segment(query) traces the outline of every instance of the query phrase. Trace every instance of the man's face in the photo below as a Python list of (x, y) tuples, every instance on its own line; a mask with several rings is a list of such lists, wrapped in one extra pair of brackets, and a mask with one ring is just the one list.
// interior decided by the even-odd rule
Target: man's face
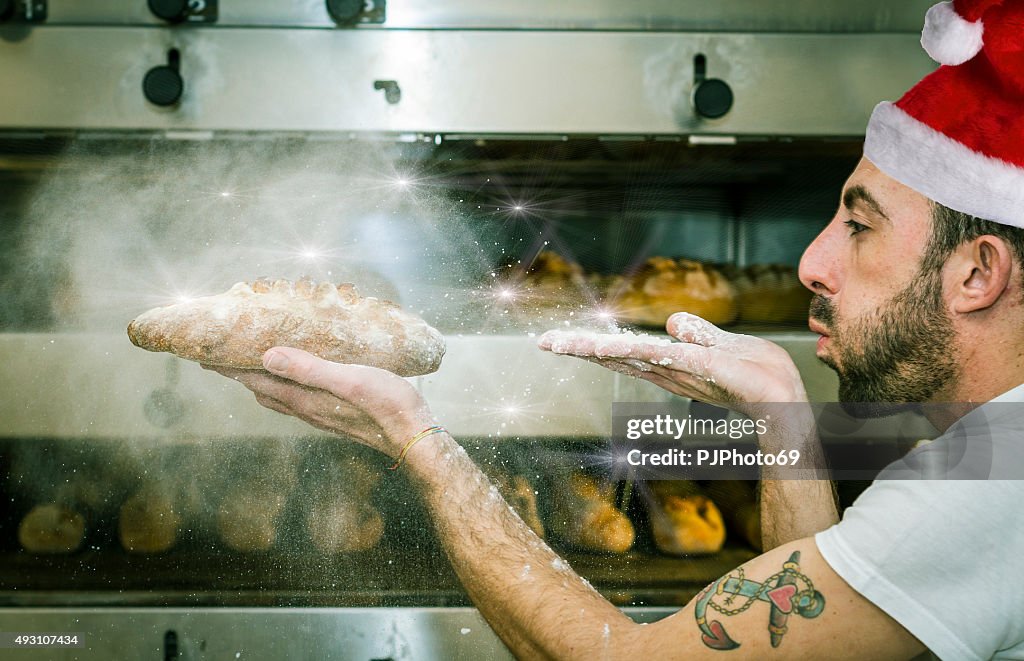
[[(953, 327), (943, 301), (941, 273), (921, 273), (920, 264), (931, 233), (931, 204), (924, 196), (885, 175), (866, 159), (862, 159), (844, 186), (839, 211), (806, 251), (800, 263), (800, 280), (815, 293), (810, 312), (810, 328), (823, 336), (818, 341), (817, 356), (839, 374), (841, 401), (893, 405), (928, 401), (957, 374)], [(866, 412), (881, 415), (899, 407), (874, 405)]]

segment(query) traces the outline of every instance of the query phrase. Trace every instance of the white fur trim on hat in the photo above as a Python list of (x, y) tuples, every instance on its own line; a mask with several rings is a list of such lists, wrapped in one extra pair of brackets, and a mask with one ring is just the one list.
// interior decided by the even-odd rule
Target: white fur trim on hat
[(927, 12), (921, 38), (921, 44), (930, 57), (941, 64), (950, 65), (959, 65), (973, 58), (982, 49), (984, 26), (980, 20), (972, 22), (966, 20), (956, 12), (951, 1), (946, 1), (932, 6)]
[(979, 218), (1024, 228), (1024, 169), (1002, 160), (978, 153), (914, 118), (892, 103), (882, 102), (876, 106), (869, 121), (863, 154), (883, 172), (938, 203), (950, 208)]

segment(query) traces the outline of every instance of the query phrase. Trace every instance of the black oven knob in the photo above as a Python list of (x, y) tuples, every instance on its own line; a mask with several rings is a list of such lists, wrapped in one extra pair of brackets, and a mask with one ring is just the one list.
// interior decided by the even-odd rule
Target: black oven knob
[(720, 118), (729, 112), (733, 104), (733, 94), (729, 85), (721, 79), (707, 77), (707, 57), (702, 53), (697, 53), (694, 57), (694, 75), (691, 101), (694, 111), (698, 117), (713, 119)]
[(729, 112), (733, 104), (733, 94), (729, 85), (723, 80), (711, 78), (702, 80), (697, 84), (693, 91), (692, 101), (695, 110), (698, 115), (705, 118), (714, 119), (720, 118)]
[(148, 0), (148, 5), (151, 12), (160, 19), (169, 23), (179, 23), (185, 20), (189, 13), (189, 0)]
[(0, 21), (5, 21), (9, 19), (13, 16), (15, 8), (15, 0), (0, 0)]
[(337, 24), (346, 26), (355, 24), (362, 15), (366, 7), (366, 0), (326, 0), (326, 4), (327, 10), (331, 17)]
[(147, 72), (143, 81), (143, 90), (145, 98), (151, 103), (158, 106), (167, 107), (175, 105), (181, 98), (184, 88), (184, 83), (180, 71), (180, 53), (176, 48), (168, 52), (168, 64), (154, 67)]

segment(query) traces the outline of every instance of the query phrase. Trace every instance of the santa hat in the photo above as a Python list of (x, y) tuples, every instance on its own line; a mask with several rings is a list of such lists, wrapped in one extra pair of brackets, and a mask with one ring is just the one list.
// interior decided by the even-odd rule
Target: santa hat
[(863, 154), (883, 172), (944, 206), (981, 218), (1024, 228), (1024, 0), (955, 0), (934, 5), (927, 13), (921, 44), (929, 54), (943, 65), (920, 81), (896, 103), (882, 102), (874, 109), (867, 130)]

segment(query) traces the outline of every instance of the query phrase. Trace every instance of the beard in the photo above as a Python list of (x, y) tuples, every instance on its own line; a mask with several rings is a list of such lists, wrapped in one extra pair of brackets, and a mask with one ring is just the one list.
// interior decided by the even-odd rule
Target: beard
[(938, 392), (958, 377), (959, 371), (952, 322), (943, 304), (941, 274), (936, 272), (918, 274), (906, 288), (896, 294), (887, 304), (868, 314), (848, 322), (839, 318), (830, 299), (815, 294), (810, 305), (810, 316), (823, 324), (830, 333), (833, 354), (820, 359), (837, 373), (839, 380), (839, 399), (848, 414), (858, 417), (880, 417), (911, 408), (928, 401)]

